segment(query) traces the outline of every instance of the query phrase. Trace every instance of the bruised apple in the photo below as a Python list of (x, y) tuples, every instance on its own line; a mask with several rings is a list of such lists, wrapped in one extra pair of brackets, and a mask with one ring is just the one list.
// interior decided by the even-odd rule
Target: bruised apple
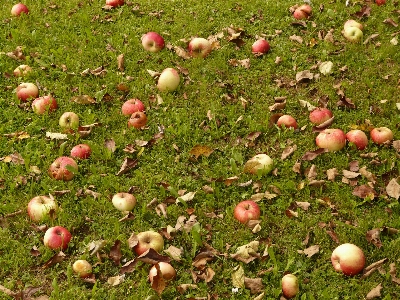
[(147, 117), (145, 113), (141, 111), (138, 112), (134, 113), (133, 113), (130, 118), (128, 122), (128, 127), (133, 127), (138, 129), (143, 127), (146, 125), (147, 121)]
[(258, 174), (262, 175), (267, 174), (272, 171), (273, 167), (273, 161), (268, 155), (264, 154), (258, 154), (253, 157), (245, 163), (244, 167), (244, 171), (245, 173)]
[(50, 177), (57, 180), (70, 181), (74, 176), (74, 172), (75, 174), (78, 170), (78, 166), (74, 159), (71, 158), (66, 156), (63, 156), (58, 158), (49, 166), (48, 173)]

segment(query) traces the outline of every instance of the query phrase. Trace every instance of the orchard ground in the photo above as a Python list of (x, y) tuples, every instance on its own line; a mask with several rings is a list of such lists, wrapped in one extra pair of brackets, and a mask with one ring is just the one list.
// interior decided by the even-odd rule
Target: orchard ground
[[(399, 127), (400, 49), (398, 44), (399, 3), (393, 0), (379, 6), (372, 2), (313, 1), (310, 19), (295, 20), (288, 9), (301, 2), (291, 1), (134, 1), (113, 9), (103, 8), (106, 1), (26, 1), (30, 14), (13, 18), (10, 13), (13, 3), (7, 1), (0, 13), (1, 29), (0, 80), (0, 188), (0, 299), (14, 299), (21, 293), (26, 297), (46, 299), (223, 299), (280, 299), (282, 276), (293, 272), (299, 279), (300, 291), (295, 299), (364, 299), (371, 290), (382, 299), (399, 299), (400, 256), (399, 179)], [(360, 151), (348, 144), (342, 150), (334, 152), (314, 152), (316, 131), (308, 119), (310, 106), (329, 108), (335, 117), (329, 127), (344, 130), (361, 129), (368, 135), (372, 127), (388, 127), (394, 132), (394, 142), (377, 146), (370, 141), (366, 149)], [(147, 262), (170, 258), (177, 277), (163, 286), (151, 286), (147, 278), (151, 264), (137, 260), (128, 240), (132, 234), (149, 230), (160, 232), (164, 238), (163, 258), (148, 258)], [(349, 278), (334, 271), (330, 259), (332, 251), (341, 243), (354, 243), (364, 251), (367, 266), (383, 259), (380, 267), (367, 276), (360, 274)], [(47, 169), (58, 156), (68, 156), (73, 146), (83, 143), (90, 145), (92, 152), (88, 159), (78, 160), (79, 170), (70, 182), (56, 181), (48, 176)], [(33, 113), (30, 102), (20, 103), (13, 92), (22, 81), (38, 85), (40, 97), (50, 94), (58, 101), (58, 109), (43, 115)], [(50, 194), (55, 198), (60, 208), (53, 218), (38, 224), (29, 219), (26, 209), (31, 197)], [(63, 253), (45, 248), (43, 242), (45, 228), (57, 225), (65, 227), (72, 233), (72, 241)], [(122, 104), (130, 98), (138, 98), (145, 104), (148, 121), (143, 130), (127, 126), (129, 117), (120, 113)], [(260, 223), (251, 228), (238, 222), (233, 215), (235, 204), (248, 199), (256, 200), (261, 209)], [(243, 167), (247, 160), (261, 152), (273, 158), (275, 171), (261, 176), (244, 173)], [(181, 83), (175, 92), (159, 92), (154, 74), (170, 67), (180, 70)], [(195, 36), (212, 39), (213, 51), (205, 58), (189, 58), (186, 51), (189, 40)], [(131, 192), (138, 201), (130, 216), (126, 217), (111, 204), (112, 196), (119, 192)], [(150, 31), (157, 32), (165, 38), (166, 48), (155, 54), (142, 48), (141, 36)], [(357, 43), (348, 42), (342, 35), (343, 23), (352, 18), (363, 24), (363, 39)], [(58, 123), (61, 115), (69, 110), (79, 115), (81, 129), (65, 135)], [(73, 273), (72, 264), (81, 258), (93, 265), (93, 277), (83, 280)], [(252, 55), (251, 46), (261, 36), (271, 44), (269, 52), (261, 56)], [(297, 130), (280, 128), (275, 123), (280, 113), (296, 117)], [(23, 63), (33, 68), (25, 77), (14, 77), (13, 70)], [(247, 243), (255, 247), (247, 258), (236, 250)]]

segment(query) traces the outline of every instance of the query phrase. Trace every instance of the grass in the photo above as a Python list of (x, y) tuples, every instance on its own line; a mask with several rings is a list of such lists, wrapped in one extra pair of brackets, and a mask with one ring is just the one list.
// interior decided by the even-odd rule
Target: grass
[[(391, 2), (379, 7), (370, 2), (371, 14), (359, 20), (365, 25), (364, 39), (375, 33), (380, 35), (366, 44), (346, 42), (340, 32), (344, 22), (361, 9), (361, 3), (346, 7), (344, 1), (313, 1), (313, 15), (305, 27), (292, 25), (293, 19), (288, 10), (295, 1), (229, 1), (206, 3), (199, 1), (143, 1), (107, 11), (102, 1), (69, 1), (59, 2), (26, 0), (31, 14), (17, 18), (10, 18), (11, 2), (1, 11), (0, 100), (0, 158), (17, 152), (24, 160), (23, 165), (0, 161), (0, 180), (2, 189), (0, 199), (0, 285), (16, 292), (39, 286), (34, 296), (46, 295), (53, 299), (150, 299), (158, 296), (146, 279), (150, 265), (139, 263), (134, 272), (125, 274), (125, 280), (114, 288), (107, 283), (108, 278), (119, 275), (121, 266), (136, 257), (126, 243), (131, 233), (149, 230), (161, 231), (175, 224), (180, 216), (196, 215), (199, 226), (190, 232), (180, 231), (171, 239), (165, 238), (165, 249), (174, 246), (183, 249), (181, 261), (171, 261), (177, 272), (177, 279), (167, 284), (161, 299), (253, 299), (263, 291), (266, 299), (277, 299), (281, 292), (280, 281), (285, 271), (295, 273), (300, 281), (300, 292), (295, 299), (363, 299), (372, 288), (382, 283), (381, 299), (399, 299), (399, 290), (388, 272), (390, 263), (399, 264), (399, 235), (381, 234), (382, 247), (378, 248), (366, 240), (366, 232), (375, 228), (400, 228), (398, 201), (386, 195), (385, 188), (390, 180), (399, 176), (398, 154), (394, 148), (369, 144), (367, 150), (359, 151), (348, 145), (342, 151), (320, 155), (314, 161), (301, 161), (302, 155), (316, 148), (307, 110), (299, 105), (299, 100), (306, 100), (316, 106), (324, 98), (336, 117), (333, 126), (346, 131), (369, 120), (375, 127), (384, 126), (392, 129), (397, 141), (400, 121), (396, 105), (399, 86), (399, 46), (389, 43), (397, 34), (397, 28), (382, 22), (389, 17), (398, 23), (397, 3)], [(48, 268), (42, 267), (56, 252), (45, 248), (42, 241), (44, 233), (26, 214), (26, 205), (33, 196), (53, 194), (61, 208), (55, 219), (46, 221), (47, 226), (62, 225), (74, 235), (64, 260)], [(157, 54), (150, 54), (141, 48), (140, 37), (148, 31), (160, 32), (168, 43), (184, 47), (192, 36), (208, 37), (224, 31), (219, 46), (205, 59), (183, 59), (173, 51), (165, 49)], [(329, 257), (338, 243), (327, 234), (328, 229), (335, 233), (340, 243), (351, 242), (363, 249), (367, 265), (387, 257), (383, 269), (362, 280), (359, 276), (347, 277), (334, 272)], [(313, 165), (318, 169), (316, 179), (327, 179), (327, 169), (348, 170), (351, 161), (357, 161), (376, 176), (377, 182), (374, 187), (378, 194), (373, 201), (351, 195), (355, 186), (343, 183), (340, 176), (321, 187), (308, 186), (305, 171)], [(47, 174), (47, 169), (57, 156), (68, 155), (73, 145), (85, 142), (94, 150), (90, 159), (78, 161), (79, 171), (71, 182), (54, 181)], [(36, 82), (42, 95), (51, 93), (58, 100), (59, 110), (42, 116), (35, 115), (29, 106), (21, 107), (13, 92), (18, 83)], [(256, 234), (233, 218), (233, 209), (237, 203), (261, 192), (274, 192), (274, 186), (280, 190), (279, 197), (261, 200), (261, 230)], [(60, 132), (58, 120), (64, 111), (75, 111), (84, 125), (100, 122), (86, 138), (73, 133), (66, 141), (45, 139), (45, 132)], [(180, 67), (188, 72), (178, 90), (173, 93), (159, 93), (147, 70), (161, 71), (167, 67)], [(146, 104), (149, 121), (145, 130), (127, 129), (127, 118), (120, 114), (121, 103), (130, 98), (139, 98)], [(302, 130), (284, 130), (268, 125), (272, 112), (267, 108), (280, 96), (286, 97), (287, 105), (282, 112), (295, 116)], [(278, 175), (256, 176), (242, 173), (244, 163), (257, 153), (266, 153), (274, 159)], [(138, 201), (132, 221), (120, 222), (121, 214), (113, 208), (110, 198), (114, 193), (132, 190)], [(210, 282), (192, 277), (195, 267), (191, 264), (207, 243), (220, 254), (205, 265), (216, 273)], [(260, 241), (260, 255), (270, 245), (269, 255), (246, 264), (230, 257), (238, 248), (255, 240)], [(253, 295), (248, 288), (233, 292), (232, 276), (239, 265), (243, 267), (246, 278), (262, 278), (263, 288)], [(296, 83), (295, 74), (306, 69), (318, 75), (317, 63), (330, 60), (334, 65), (333, 74), (305, 83)], [(94, 265), (95, 283), (86, 283), (73, 274), (71, 266), (76, 259), (86, 259)], [(271, 44), (271, 52), (261, 57), (253, 57), (250, 45), (261, 35), (265, 35)], [(225, 29), (231, 25), (244, 31), (242, 48), (228, 41)], [(137, 140), (150, 141), (161, 129), (165, 135), (150, 147), (135, 146), (135, 153), (124, 152), (124, 148)], [(337, 106), (337, 83), (345, 94), (356, 105), (356, 109)], [(298, 217), (290, 218), (284, 213), (294, 201), (311, 203), (307, 211), (297, 208)], [(116, 266), (108, 256), (116, 240), (121, 240), (122, 263)], [(100, 259), (85, 249), (91, 241), (106, 240)], [(19, 64), (28, 64), (35, 70), (25, 78), (10, 76)], [(116, 175), (126, 157), (138, 160), (138, 165), (124, 175)], [(196, 144), (214, 149), (210, 156), (195, 157), (189, 153)], [(170, 204), (180, 195), (178, 191), (197, 192), (192, 200), (186, 203)], [(96, 98), (96, 104), (82, 105), (69, 101), (80, 94)], [(3, 54), (12, 51), (22, 45), (26, 61), (16, 61)], [(147, 205), (153, 200), (166, 204), (166, 218)], [(87, 69), (94, 70), (101, 65), (108, 71), (104, 77), (80, 74)], [(281, 160), (282, 151), (291, 141), (298, 149), (287, 159)], [(318, 244), (320, 251), (310, 258), (296, 252)], [(325, 34), (333, 28), (334, 44), (319, 39), (317, 34)], [(233, 66), (228, 62), (232, 60), (250, 59), (250, 67)], [(21, 139), (4, 135), (26, 130), (30, 138)], [(196, 284), (197, 288), (181, 293), (176, 289), (183, 284)], [(125, 57), (124, 72), (118, 71), (117, 58), (122, 53)], [(113, 153), (103, 145), (109, 138), (115, 141), (116, 149)], [(376, 164), (362, 154), (378, 152)], [(301, 175), (291, 169), (297, 161), (301, 162)], [(335, 209), (319, 204), (318, 199), (329, 200)], [(288, 39), (295, 34), (304, 40), (301, 44)], [(81, 192), (88, 189), (101, 195), (97, 198)], [(116, 88), (121, 82), (130, 90), (126, 93)], [(367, 179), (359, 176), (356, 185), (367, 184)], [(224, 180), (234, 176), (239, 178), (228, 185)], [(31, 255), (32, 247), (37, 247), (40, 256)], [(211, 194), (203, 190), (205, 184), (214, 189)], [(31, 171), (32, 165), (40, 169), (40, 175)], [(156, 94), (161, 96), (163, 103), (157, 105)], [(0, 299), (13, 299), (2, 292)], [(261, 132), (254, 141), (250, 135)], [(280, 57), (282, 62), (276, 65), (275, 58)], [(212, 212), (223, 217), (210, 217)], [(279, 87), (276, 80), (283, 82), (283, 87)]]

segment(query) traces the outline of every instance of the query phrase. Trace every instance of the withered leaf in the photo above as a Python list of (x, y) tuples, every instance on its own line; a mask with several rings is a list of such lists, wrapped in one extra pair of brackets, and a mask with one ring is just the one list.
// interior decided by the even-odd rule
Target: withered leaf
[(91, 97), (88, 95), (78, 95), (80, 96), (75, 96), (70, 99), (70, 101), (79, 104), (92, 104), (96, 103), (95, 99)]
[(0, 161), (6, 162), (6, 163), (10, 162), (16, 164), (24, 164), (24, 160), (22, 156), (18, 153), (16, 152), (14, 153), (0, 158)]
[(160, 296), (166, 287), (166, 283), (162, 274), (159, 264), (155, 264), (154, 267), (155, 267), (157, 271), (155, 276), (152, 277), (151, 284), (152, 289), (155, 291), (156, 291)]
[(184, 59), (190, 59), (191, 57), (191, 55), (183, 48), (179, 46), (173, 46), (173, 49), (178, 56)]
[(367, 5), (365, 6), (364, 6), (359, 10), (361, 11), (356, 12), (355, 15), (356, 16), (360, 18), (367, 17), (369, 17), (371, 12), (371, 7)]
[(360, 185), (362, 186), (358, 186), (353, 190), (352, 194), (355, 196), (365, 199), (365, 198), (374, 199), (377, 194), (374, 189), (367, 185)]
[(137, 166), (138, 162), (138, 159), (132, 159), (127, 157), (122, 164), (120, 170), (115, 174), (118, 176), (124, 174), (128, 172), (132, 169)]
[(320, 132), (332, 125), (333, 121), (334, 121), (335, 117), (333, 117), (320, 124), (313, 127), (312, 131), (315, 132)]
[(250, 293), (253, 294), (262, 293), (260, 292), (264, 291), (264, 287), (262, 282), (262, 278), (249, 278), (245, 277), (244, 279), (244, 283), (245, 287), (246, 288), (250, 289)]
[(231, 257), (239, 261), (241, 261), (247, 264), (255, 259), (260, 257), (260, 253), (257, 253), (259, 245), (259, 241), (253, 241), (248, 244), (238, 247), (235, 254), (231, 254)]
[(131, 212), (128, 212), (127, 214), (122, 217), (122, 218), (117, 221), (121, 222), (126, 221), (130, 221), (135, 219), (135, 215)]
[(139, 261), (153, 265), (158, 263), (160, 262), (164, 262), (168, 263), (172, 260), (171, 259), (169, 256), (161, 255), (155, 250), (151, 248), (149, 248), (149, 249), (138, 257), (137, 258), (138, 262)]
[(68, 135), (66, 134), (58, 133), (46, 132), (46, 138), (55, 139), (59, 139), (61, 140), (68, 139)]
[(313, 151), (309, 151), (305, 153), (301, 159), (301, 160), (310, 161), (314, 159), (318, 156), (329, 151), (328, 149), (324, 148), (320, 148), (318, 149)]
[(280, 110), (284, 109), (286, 106), (286, 100), (282, 101), (276, 101), (274, 105), (269, 106), (269, 110), (271, 111)]
[(41, 254), (37, 247), (35, 246), (33, 246), (30, 251), (30, 254), (35, 257), (39, 256)]
[(295, 145), (290, 145), (285, 148), (282, 153), (281, 158), (283, 160), (290, 156), (292, 154), (297, 150), (297, 145), (293, 144)]
[(194, 282), (198, 282), (198, 278), (203, 280), (207, 283), (211, 282), (215, 274), (215, 271), (210, 267), (208, 267), (204, 269), (197, 272), (193, 272), (192, 270), (192, 275), (194, 279)]
[(302, 202), (296, 201), (296, 205), (306, 211), (307, 211), (311, 204), (308, 202)]
[(92, 255), (93, 255), (98, 253), (107, 243), (107, 241), (105, 240), (96, 240), (98, 241), (93, 241), (88, 244), (87, 247), (88, 251), (92, 252), (89, 254)]
[(21, 60), (21, 61), (26, 59), (22, 51), (22, 46), (17, 46), (15, 50), (11, 52), (7, 52), (6, 55), (11, 58), (15, 60)]
[(124, 60), (125, 62), (124, 54), (120, 54), (119, 56), (118, 54), (117, 60), (118, 70), (122, 72), (124, 71)]
[(138, 262), (139, 262), (136, 258), (126, 263), (121, 267), (120, 272), (122, 274), (128, 273), (132, 273), (135, 269)]
[(368, 36), (363, 43), (363, 44), (367, 44), (369, 41), (374, 39), (380, 35), (378, 34), (373, 34), (369, 36)]
[(396, 268), (395, 263), (391, 263), (390, 266), (389, 274), (391, 275), (392, 282), (397, 284), (400, 285), (400, 279), (396, 277)]
[(316, 109), (316, 107), (309, 102), (304, 100), (299, 100), (299, 105), (300, 103), (301, 107), (307, 108), (308, 111), (312, 111)]
[(105, 148), (109, 150), (111, 152), (115, 152), (116, 148), (116, 144), (114, 140), (115, 139), (106, 139), (104, 143)]
[(380, 284), (374, 288), (366, 295), (366, 299), (372, 299), (381, 297), (381, 294), (382, 284)]
[(319, 245), (315, 245), (311, 246), (303, 250), (298, 250), (297, 252), (301, 254), (302, 253), (304, 254), (309, 258), (318, 253), (319, 253)]
[(396, 178), (393, 178), (386, 187), (386, 191), (389, 196), (398, 200), (400, 196), (400, 186), (398, 183)]
[(391, 18), (387, 18), (389, 19), (385, 19), (383, 22), (383, 23), (393, 25), (391, 26), (398, 27), (398, 24)]
[(177, 286), (177, 289), (180, 294), (184, 294), (188, 289), (196, 289), (199, 287), (195, 284), (181, 284)]
[(302, 37), (295, 35), (293, 35), (288, 38), (292, 41), (297, 42), (301, 44), (303, 43), (303, 41)]
[(242, 266), (240, 265), (236, 267), (235, 267), (232, 273), (232, 285), (235, 287), (240, 288), (244, 288), (245, 286), (244, 280), (245, 276), (244, 270)]
[(380, 232), (381, 232), (380, 228), (376, 228), (376, 229), (369, 230), (366, 234), (366, 237), (367, 241), (373, 244), (377, 247), (380, 248), (382, 247), (382, 243), (380, 239)]
[(248, 69), (249, 67), (250, 69), (250, 59), (236, 60), (238, 59), (230, 59), (229, 62), (231, 65), (236, 67), (237, 66), (241, 66)]
[(214, 252), (207, 249), (202, 249), (195, 257), (193, 260), (192, 265), (198, 269), (203, 269), (206, 264), (211, 261), (214, 260), (215, 256), (215, 254)]
[(183, 252), (183, 250), (182, 248), (178, 248), (171, 245), (168, 249), (164, 250), (164, 252), (168, 254), (171, 258), (177, 261), (181, 261), (181, 256)]
[(51, 257), (42, 267), (44, 269), (48, 268), (58, 263), (62, 262), (65, 258), (66, 255), (61, 251), (60, 252)]
[(181, 196), (176, 199), (175, 203), (184, 202), (188, 202), (192, 200), (193, 200), (194, 196), (195, 196), (196, 192), (189, 192)]
[(332, 240), (338, 244), (340, 244), (340, 241), (336, 233), (332, 230), (327, 230), (326, 232), (332, 239)]
[(349, 179), (352, 179), (357, 177), (361, 174), (359, 173), (346, 170), (341, 171), (343, 172), (343, 176)]
[(123, 275), (119, 275), (112, 277), (110, 277), (107, 279), (107, 283), (112, 286), (116, 286), (120, 284), (124, 281), (125, 278), (125, 274), (121, 274)]
[(111, 248), (110, 250), (109, 257), (114, 263), (115, 265), (119, 265), (120, 264), (120, 260), (122, 256), (121, 249), (121, 242), (120, 240), (116, 240), (114, 244)]
[(312, 73), (308, 70), (303, 70), (305, 71), (298, 72), (296, 75), (296, 80), (298, 83), (312, 80), (314, 78), (314, 74)]
[(394, 149), (398, 152), (400, 152), (400, 140), (395, 140), (397, 141), (393, 141), (392, 145)]
[(214, 150), (207, 146), (200, 145), (196, 145), (190, 150), (189, 154), (195, 156), (196, 160), (199, 156), (203, 155), (207, 157), (211, 155), (214, 151)]
[(333, 169), (329, 169), (328, 168), (327, 173), (328, 180), (333, 181), (334, 181), (336, 176), (339, 174), (336, 168), (331, 168)]

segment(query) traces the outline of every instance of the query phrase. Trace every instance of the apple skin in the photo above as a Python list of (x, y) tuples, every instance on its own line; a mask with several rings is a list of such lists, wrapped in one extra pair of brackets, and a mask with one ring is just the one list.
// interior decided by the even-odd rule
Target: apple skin
[(27, 208), (28, 214), (31, 219), (36, 222), (39, 222), (43, 220), (49, 215), (50, 211), (56, 211), (58, 207), (56, 201), (52, 198), (45, 196), (37, 196), (33, 198), (32, 198), (28, 204)]
[(260, 217), (260, 208), (257, 203), (252, 200), (246, 200), (237, 204), (235, 208), (234, 209), (234, 216), (239, 222), (243, 224), (247, 224), (250, 220), (258, 220)]
[(20, 83), (16, 89), (16, 94), (17, 98), (24, 102), (31, 98), (37, 98), (39, 95), (39, 91), (36, 85), (32, 83)]
[(122, 192), (115, 194), (112, 198), (112, 202), (115, 208), (120, 211), (132, 211), (136, 204), (136, 198), (131, 194), (129, 193)]
[(393, 134), (392, 130), (386, 127), (380, 127), (376, 128), (373, 128), (370, 132), (370, 136), (372, 141), (376, 144), (383, 144), (392, 140), (393, 140)]
[(291, 128), (296, 129), (298, 126), (296, 121), (292, 116), (288, 115), (282, 115), (277, 121), (277, 126), (282, 127), (283, 127), (283, 125), (287, 128)]
[(79, 117), (76, 113), (72, 112), (66, 112), (62, 114), (59, 120), (59, 125), (61, 128), (68, 129), (77, 129), (79, 126)]
[(137, 99), (130, 99), (123, 103), (123, 104), (121, 108), (121, 111), (123, 115), (129, 116), (136, 112), (141, 111), (145, 111), (145, 107), (141, 100)]
[(252, 48), (252, 53), (257, 54), (263, 54), (267, 53), (270, 49), (270, 46), (268, 42), (264, 39), (260, 39), (253, 43)]
[(362, 32), (363, 28), (363, 25), (360, 23), (354, 20), (350, 19), (351, 20), (347, 20), (344, 25), (344, 29), (352, 27), (355, 27), (361, 30)]
[(204, 58), (209, 55), (212, 49), (212, 46), (210, 42), (206, 39), (198, 37), (192, 39), (189, 43), (188, 47), (189, 53), (192, 57), (197, 57)]
[(21, 77), (26, 76), (30, 71), (31, 73), (32, 69), (30, 66), (26, 65), (21, 65), (14, 69), (13, 74), (13, 75), (17, 77)]
[(386, 0), (375, 0), (375, 3), (379, 6), (384, 5), (386, 2)]
[(60, 249), (64, 250), (67, 249), (69, 243), (72, 237), (71, 233), (65, 228), (61, 226), (56, 226), (48, 229), (45, 233), (43, 241), (44, 241), (44, 245), (49, 248), (54, 250), (56, 249)]
[(163, 70), (158, 79), (157, 87), (160, 91), (165, 92), (171, 91), (170, 92), (174, 91), (178, 88), (180, 81), (180, 77), (179, 72), (172, 68), (167, 68)]
[(92, 273), (92, 267), (90, 263), (86, 260), (77, 260), (73, 263), (72, 267), (73, 271), (81, 278), (85, 278), (89, 277)]
[(128, 121), (128, 128), (133, 127), (137, 129), (139, 129), (145, 126), (147, 122), (147, 117), (145, 113), (140, 111), (139, 112), (133, 113)]
[(344, 132), (340, 129), (325, 129), (317, 135), (316, 140), (316, 145), (320, 148), (325, 148), (329, 150), (330, 151), (337, 151), (343, 149), (346, 144), (346, 136)]
[(316, 125), (317, 125), (321, 124), (330, 119), (333, 117), (333, 114), (329, 109), (325, 108), (316, 108), (310, 112), (309, 117), (310, 122)]
[(43, 114), (48, 111), (49, 112), (56, 110), (58, 106), (56, 100), (52, 96), (48, 95), (49, 96), (44, 96), (36, 98), (32, 103), (32, 107), (34, 112), (37, 114)]
[(164, 38), (156, 32), (148, 32), (142, 36), (141, 40), (143, 48), (148, 51), (151, 52), (155, 53), (160, 51), (164, 48), (165, 44)]
[(351, 42), (358, 42), (362, 39), (363, 35), (363, 33), (359, 28), (355, 27), (349, 27), (345, 29), (344, 30), (343, 34), (346, 39)]
[(298, 294), (299, 290), (299, 284), (298, 279), (295, 275), (291, 274), (287, 274), (283, 276), (281, 281), (282, 289), (283, 294), (285, 298), (289, 299), (293, 298)]
[(293, 16), (294, 18), (299, 20), (308, 18), (311, 16), (312, 10), (311, 6), (307, 4), (304, 4), (300, 6), (293, 12)]
[(347, 141), (348, 141), (356, 146), (358, 150), (363, 150), (367, 147), (368, 143), (368, 138), (366, 134), (362, 131), (357, 129), (358, 130), (350, 130), (350, 131), (346, 133), (346, 137)]
[(162, 274), (160, 274), (165, 281), (168, 281), (174, 279), (176, 276), (176, 271), (172, 265), (168, 263), (164, 262), (160, 262), (155, 265), (153, 265), (149, 272), (149, 280), (152, 284), (153, 282), (154, 277), (158, 275), (157, 264), (161, 273)]
[(111, 7), (116, 7), (124, 5), (124, 0), (106, 0), (106, 5), (113, 6)]
[(82, 159), (86, 159), (90, 157), (91, 153), (91, 149), (89, 145), (85, 144), (77, 144), (79, 145), (75, 145), (71, 150), (71, 154), (70, 152), (71, 157), (76, 158)]
[(133, 248), (134, 252), (139, 256), (151, 248), (158, 252), (162, 251), (164, 247), (164, 242), (163, 237), (157, 232), (153, 231), (149, 230), (151, 231), (146, 231), (138, 233), (137, 235), (138, 241), (137, 245)]
[(23, 13), (27, 14), (29, 13), (29, 9), (28, 8), (25, 4), (21, 3), (18, 3), (13, 6), (11, 10), (11, 15), (14, 16), (19, 16)]
[(342, 272), (344, 275), (351, 276), (355, 275), (359, 273), (363, 270), (365, 263), (365, 257), (363, 251), (357, 246), (350, 243), (346, 243), (339, 246), (332, 252), (331, 259), (332, 264), (334, 268), (337, 272)]
[[(61, 156), (63, 157), (58, 157), (50, 166), (48, 170), (48, 173), (51, 178), (58, 180), (69, 181), (73, 179), (74, 175), (78, 170), (78, 166), (74, 159), (71, 158), (66, 156)], [(73, 172), (72, 172), (68, 169), (72, 169), (75, 171)]]
[(263, 175), (267, 174), (271, 172), (273, 168), (273, 161), (268, 155), (264, 154), (257, 154), (246, 162), (244, 168), (246, 172), (249, 173), (256, 175), (257, 174)]

